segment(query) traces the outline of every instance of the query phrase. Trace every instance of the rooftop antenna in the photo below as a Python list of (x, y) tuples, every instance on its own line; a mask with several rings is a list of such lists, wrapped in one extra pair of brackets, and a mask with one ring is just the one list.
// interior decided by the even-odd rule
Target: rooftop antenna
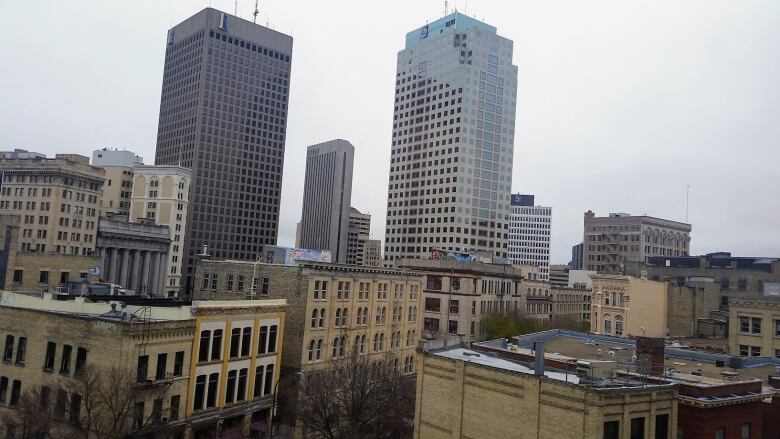
[(237, 18), (238, 16), (237, 10), (238, 8), (238, 0), (235, 0), (234, 5), (234, 10), (235, 10), (234, 14)]
[(689, 219), (689, 199), (690, 185), (686, 185), (686, 207), (685, 222), (688, 223)]
[(448, 15), (448, 1), (446, 0), (444, 2), (444, 14), (445, 16)]
[(256, 0), (255, 5), (255, 9), (253, 15), (254, 16), (253, 23), (256, 24), (257, 15), (259, 14), (258, 4), (259, 0)]

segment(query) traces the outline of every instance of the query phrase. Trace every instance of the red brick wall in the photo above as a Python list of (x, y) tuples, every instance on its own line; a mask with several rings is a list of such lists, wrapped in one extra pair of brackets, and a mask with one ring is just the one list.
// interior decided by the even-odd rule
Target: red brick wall
[(763, 433), (762, 428), (765, 403), (759, 402), (743, 404), (705, 409), (680, 404), (678, 410), (678, 428), (682, 429), (684, 439), (714, 439), (716, 428), (725, 428), (725, 439), (740, 439), (741, 424), (751, 423), (751, 438), (761, 439)]
[(761, 393), (762, 387), (761, 381), (757, 381), (753, 382), (741, 382), (729, 383), (721, 385), (717, 385), (706, 387), (701, 387), (690, 385), (681, 384), (679, 391), (680, 395), (695, 397), (706, 396), (712, 397), (715, 396), (725, 396), (733, 394), (744, 394), (748, 392)]
[(763, 439), (780, 439), (780, 396), (775, 396), (771, 404), (764, 404), (763, 421)]

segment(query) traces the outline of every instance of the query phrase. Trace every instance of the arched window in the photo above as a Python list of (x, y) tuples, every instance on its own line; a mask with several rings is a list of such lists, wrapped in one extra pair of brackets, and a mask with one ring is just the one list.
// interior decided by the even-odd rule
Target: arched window
[(348, 316), (348, 310), (347, 308), (343, 308), (342, 313), (342, 325), (340, 326), (347, 326)]
[(368, 307), (366, 307), (364, 308), (363, 319), (363, 325), (367, 325), (369, 311), (368, 313)]
[(318, 315), (318, 311), (319, 310), (315, 309), (313, 310), (312, 311), (311, 324), (311, 328), (315, 328), (317, 327)]
[(346, 348), (346, 343), (347, 341), (346, 336), (342, 336), (340, 340), (340, 344), (339, 357), (343, 357), (345, 356)]
[(383, 325), (386, 321), (386, 307), (382, 307), (381, 312), (381, 322)]
[(360, 349), (359, 351), (360, 345), (361, 335), (357, 335), (355, 338), (355, 340), (353, 348), (353, 353), (358, 354), (356, 353), (360, 353)]
[(325, 328), (325, 317), (326, 313), (325, 308), (322, 308), (320, 311), (319, 322), (319, 327), (323, 328), (324, 326)]
[(381, 323), (381, 307), (378, 307), (377, 310), (375, 318), (376, 325)]
[(308, 355), (308, 361), (310, 362), (314, 361), (315, 341), (313, 340), (311, 340), (309, 344)]
[(360, 347), (359, 351), (362, 355), (364, 353), (365, 349), (366, 336), (364, 333), (361, 337), (360, 343)]
[(612, 334), (612, 320), (610, 315), (604, 315), (604, 319), (603, 332), (607, 334)]
[(332, 358), (337, 359), (335, 358), (339, 358), (340, 344), (340, 338), (336, 337), (333, 341), (332, 348)]
[(320, 339), (317, 341), (316, 352), (316, 359), (318, 362), (321, 358), (321, 352), (323, 341), (324, 340)]
[(358, 308), (357, 310), (356, 317), (356, 324), (359, 325), (361, 324), (362, 314), (362, 308)]
[(341, 326), (341, 309), (339, 308), (337, 308), (335, 312), (334, 326), (338, 327)]
[(373, 349), (374, 351), (378, 351), (379, 349), (379, 335), (378, 333), (374, 335)]

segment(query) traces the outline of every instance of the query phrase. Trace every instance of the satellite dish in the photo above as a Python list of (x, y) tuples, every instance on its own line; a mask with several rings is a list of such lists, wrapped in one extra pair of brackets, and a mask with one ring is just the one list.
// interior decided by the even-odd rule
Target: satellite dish
[(88, 270), (88, 274), (92, 276), (100, 276), (102, 272), (101, 268), (96, 266), (94, 267), (90, 267)]

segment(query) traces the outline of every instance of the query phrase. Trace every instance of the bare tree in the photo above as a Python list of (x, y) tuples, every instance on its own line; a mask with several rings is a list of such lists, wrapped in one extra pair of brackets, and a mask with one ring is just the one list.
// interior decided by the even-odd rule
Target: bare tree
[(2, 419), (7, 426), (13, 426), (16, 430), (15, 438), (22, 439), (27, 439), (46, 438), (50, 437), (54, 426), (52, 419), (52, 411), (49, 402), (49, 389), (35, 386), (20, 393), (18, 402), (15, 407), (15, 411), (4, 414)]
[(400, 437), (409, 427), (409, 420), (413, 417), (414, 398), (412, 386), (404, 385), (404, 380), (400, 372), (395, 366), (394, 358), (388, 357), (379, 361), (370, 361), (365, 357), (353, 353), (350, 357), (335, 362), (332, 368), (304, 373), (300, 381), (298, 396), (298, 418), (307, 430), (317, 436), (330, 439), (361, 437)]

